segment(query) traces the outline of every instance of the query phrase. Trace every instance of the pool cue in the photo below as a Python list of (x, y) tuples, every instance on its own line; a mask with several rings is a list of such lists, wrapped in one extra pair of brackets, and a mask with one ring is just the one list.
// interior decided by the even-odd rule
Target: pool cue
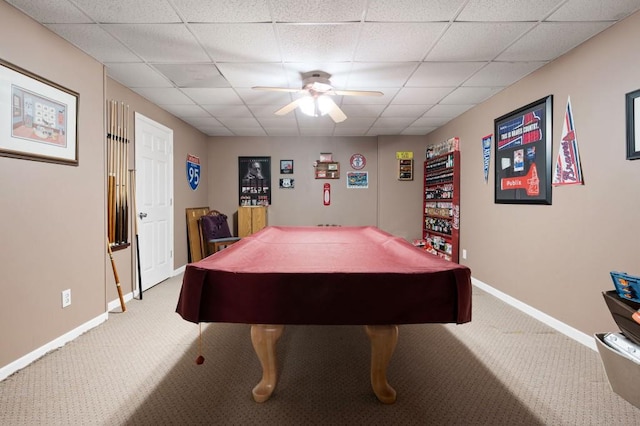
[(114, 228), (115, 220), (114, 212), (115, 202), (115, 178), (114, 167), (115, 145), (115, 119), (113, 107), (113, 101), (108, 101), (109, 103), (108, 109), (109, 123), (108, 148), (108, 233), (109, 241), (113, 241), (115, 236), (115, 226)]
[(122, 106), (122, 142), (124, 149), (124, 160), (122, 163), (122, 175), (124, 179), (124, 182), (122, 186), (124, 193), (122, 211), (123, 225), (122, 229), (124, 229), (122, 243), (129, 243), (129, 175), (127, 172), (129, 165), (129, 141), (127, 138), (128, 134), (127, 129), (127, 115), (128, 109), (125, 110), (125, 105), (123, 101)]
[(117, 270), (111, 249), (109, 240), (107, 240), (107, 249), (110, 259), (115, 280), (117, 290), (122, 312), (126, 312), (126, 307), (122, 291), (118, 274)]
[(137, 210), (135, 187), (135, 169), (131, 169), (130, 172), (131, 195), (133, 210), (132, 208), (133, 216), (135, 237), (136, 253), (136, 260), (138, 277), (139, 299), (142, 300), (143, 296), (142, 282), (140, 260), (139, 242)]

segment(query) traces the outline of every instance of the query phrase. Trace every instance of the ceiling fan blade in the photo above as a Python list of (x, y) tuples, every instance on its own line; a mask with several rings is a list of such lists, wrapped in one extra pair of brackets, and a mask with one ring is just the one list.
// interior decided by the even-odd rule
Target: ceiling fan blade
[(383, 94), (382, 92), (378, 91), (366, 91), (344, 90), (335, 90), (332, 92), (336, 94), (336, 95), (351, 96), (382, 96)]
[(275, 87), (257, 86), (255, 86), (251, 89), (258, 90), (268, 91), (287, 92), (293, 93), (300, 92), (304, 92), (304, 90), (298, 89), (289, 88)]
[(303, 98), (299, 98), (283, 107), (275, 112), (276, 115), (285, 115), (290, 112), (294, 110), (301, 102)]
[(335, 123), (339, 123), (345, 120), (347, 117), (344, 113), (332, 99), (326, 96), (324, 102), (329, 105), (329, 109), (328, 109), (327, 113), (332, 119)]

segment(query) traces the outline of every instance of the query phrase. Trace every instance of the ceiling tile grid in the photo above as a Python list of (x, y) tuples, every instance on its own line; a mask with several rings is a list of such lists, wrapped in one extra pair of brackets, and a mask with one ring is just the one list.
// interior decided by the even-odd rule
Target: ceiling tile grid
[[(386, 0), (114, 0), (5, 0), (105, 65), (108, 76), (210, 136), (334, 136), (425, 135), (640, 9), (640, 0)], [(285, 115), (274, 115), (279, 109), (302, 96), (303, 79), (313, 70), (328, 73), (334, 90), (379, 91), (383, 96), (336, 96), (332, 98), (348, 118), (335, 124), (328, 116), (308, 117), (297, 108)], [(253, 90), (254, 86), (289, 88), (297, 92)]]

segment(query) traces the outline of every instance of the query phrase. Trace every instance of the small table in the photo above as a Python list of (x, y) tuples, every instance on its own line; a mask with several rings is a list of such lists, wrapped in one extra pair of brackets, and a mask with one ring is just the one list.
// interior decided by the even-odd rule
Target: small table
[(465, 323), (471, 321), (471, 271), (465, 266), (444, 260), (418, 249), (403, 239), (371, 226), (357, 227), (288, 227), (270, 226), (201, 261), (187, 265), (176, 311), (187, 321), (241, 323), (251, 324), (251, 339), (263, 370), (262, 379), (253, 390), (254, 401), (261, 402), (268, 400), (275, 388), (277, 381), (275, 346), (286, 325), (363, 325), (371, 343), (371, 384), (376, 397), (383, 403), (395, 403), (396, 393), (387, 381), (386, 370), (396, 346), (399, 324), (442, 323)]

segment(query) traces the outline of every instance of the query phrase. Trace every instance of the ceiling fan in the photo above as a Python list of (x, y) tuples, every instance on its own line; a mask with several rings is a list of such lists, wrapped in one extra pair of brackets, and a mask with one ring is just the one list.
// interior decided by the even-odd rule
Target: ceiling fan
[(271, 91), (290, 92), (304, 95), (274, 112), (277, 115), (285, 115), (298, 107), (304, 114), (315, 117), (325, 115), (329, 115), (335, 123), (343, 122), (347, 117), (331, 97), (336, 95), (347, 96), (382, 96), (383, 92), (375, 91), (341, 90), (335, 90), (332, 85), (329, 79), (331, 75), (321, 71), (315, 71), (303, 74), (302, 89), (297, 89), (277, 87), (254, 86), (253, 89)]

